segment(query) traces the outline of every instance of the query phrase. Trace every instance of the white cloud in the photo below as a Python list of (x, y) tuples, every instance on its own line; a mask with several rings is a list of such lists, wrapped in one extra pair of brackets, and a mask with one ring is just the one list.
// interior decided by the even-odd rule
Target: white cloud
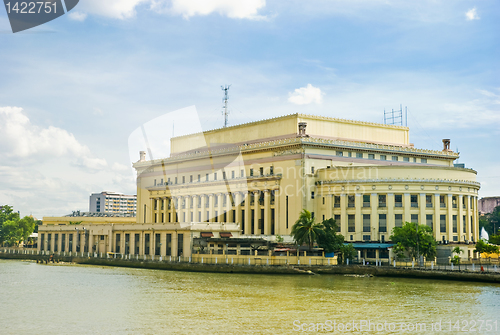
[(90, 13), (117, 19), (126, 19), (135, 16), (136, 12), (136, 7), (141, 4), (146, 3), (151, 3), (153, 0), (88, 0), (80, 2), (79, 9)]
[(302, 87), (297, 89), (292, 93), (290, 91), (288, 101), (295, 104), (299, 105), (312, 104), (310, 103), (322, 104), (322, 97), (324, 94), (320, 88), (313, 87), (310, 83), (306, 87)]
[(51, 126), (47, 128), (42, 128), (32, 124), (30, 120), (23, 112), (22, 108), (14, 107), (0, 107), (0, 157), (5, 156), (5, 158), (30, 158), (34, 156), (44, 158), (70, 156), (76, 159), (76, 164), (92, 169), (100, 169), (108, 165), (105, 160), (93, 157), (88, 147), (79, 143), (72, 134), (63, 129)]
[(466, 12), (465, 17), (466, 15), (466, 20), (477, 20), (481, 18), (478, 16), (476, 7), (475, 7)]
[(85, 13), (80, 12), (76, 11), (77, 12), (71, 12), (69, 15), (70, 19), (77, 21), (83, 22), (87, 18), (87, 14)]
[(243, 1), (225, 0), (172, 0), (171, 11), (176, 14), (181, 15), (186, 18), (199, 15), (208, 15), (215, 12), (232, 18), (243, 19), (263, 19), (263, 16), (258, 15), (259, 10), (266, 6), (266, 0), (247, 0)]

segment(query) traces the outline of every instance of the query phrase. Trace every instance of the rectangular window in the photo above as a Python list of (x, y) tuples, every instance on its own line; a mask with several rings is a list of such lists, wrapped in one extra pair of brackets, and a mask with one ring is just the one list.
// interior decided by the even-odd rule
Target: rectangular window
[(426, 225), (430, 227), (432, 230), (433, 228), (433, 214), (426, 214)]
[(172, 234), (167, 234), (166, 237), (166, 254), (167, 256), (171, 256), (172, 254), (171, 250), (172, 246)]
[(371, 219), (370, 214), (363, 214), (363, 232), (371, 232)]
[(386, 214), (379, 214), (379, 232), (387, 232), (387, 218)]
[(325, 197), (322, 197), (322, 204), (325, 205)]
[(363, 158), (363, 153), (356, 153), (356, 158)]
[(352, 157), (352, 152), (348, 152), (348, 157)]
[(401, 194), (395, 194), (395, 207), (402, 207), (403, 205), (402, 198), (403, 200), (403, 195)]
[(340, 156), (339, 157), (343, 156), (343, 151), (337, 151), (336, 154), (336, 156)]
[(403, 161), (405, 162), (409, 162), (409, 157), (403, 157)]
[(270, 175), (274, 175), (274, 167), (272, 166), (270, 166)]
[(185, 184), (185, 176), (182, 176), (182, 183)]
[(183, 256), (183, 234), (178, 234), (178, 251), (177, 255), (179, 256)]
[(58, 250), (58, 240), (59, 236), (58, 234), (54, 234), (54, 252), (57, 252)]
[(452, 199), (452, 208), (457, 208), (458, 206), (458, 201), (457, 196), (453, 196)]
[(363, 207), (370, 207), (370, 200), (371, 196), (369, 195), (363, 195)]
[(386, 155), (380, 155), (380, 160), (385, 160), (383, 161), (387, 160), (387, 159)]
[(218, 180), (217, 179), (217, 173), (214, 173), (214, 181)]
[(453, 229), (453, 233), (457, 233), (458, 231), (458, 226), (457, 215), (453, 215), (452, 218)]
[(144, 253), (145, 255), (149, 255), (150, 253), (150, 234), (148, 233), (147, 232), (144, 236), (145, 245), (145, 249)]
[(226, 177), (226, 173), (224, 170), (222, 173), (222, 179), (224, 180), (228, 179)]
[(206, 177), (206, 181), (209, 181), (209, 175), (207, 172)]
[(130, 234), (125, 234), (125, 254), (130, 254)]
[(340, 200), (340, 196), (334, 196), (334, 206), (335, 208), (339, 208), (340, 206), (341, 201)]
[(402, 214), (395, 214), (395, 227), (402, 227)]
[(380, 195), (378, 196), (379, 198), (379, 207), (386, 207), (386, 195)]
[(336, 225), (337, 225), (337, 232), (341, 232), (341, 215), (335, 215), (334, 217)]
[(428, 208), (432, 208), (433, 206), (433, 196), (431, 195), (426, 195), (426, 207)]
[(363, 241), (370, 241), (371, 239), (371, 235), (363, 235)]
[(314, 192), (311, 192), (311, 199), (314, 199)]
[(440, 232), (442, 233), (446, 233), (446, 215), (440, 215)]
[(427, 159), (426, 158), (422, 158), (421, 161), (421, 163), (425, 163), (423, 164), (427, 163)]
[(193, 180), (193, 175), (190, 175), (190, 181), (192, 184)]
[(442, 208), (446, 208), (445, 196), (444, 195), (440, 195), (440, 207)]
[(466, 226), (467, 224), (466, 217), (464, 214), (463, 219), (463, 225), (462, 223), (463, 227), (463, 232), (465, 235), (466, 231)]
[(253, 176), (253, 168), (251, 168), (250, 171), (250, 176)]
[(418, 206), (418, 195), (414, 194), (412, 194), (411, 196), (410, 194), (411, 206), (412, 207), (417, 208)]
[(260, 175), (263, 176), (264, 174), (264, 172), (263, 167), (260, 167)]
[(312, 166), (311, 169), (311, 174), (315, 174), (314, 173), (315, 169), (314, 171), (314, 166)]
[(140, 234), (135, 234), (134, 244), (134, 248), (135, 250), (134, 254), (137, 255), (139, 254), (139, 248)]
[(348, 195), (348, 207), (350, 208), (354, 208), (355, 206), (355, 196), (353, 195)]
[(414, 164), (415, 163), (417, 162), (417, 158), (415, 156), (413, 159)]
[(419, 221), (419, 215), (417, 214), (411, 214), (411, 222), (413, 223), (417, 223), (418, 225)]
[(398, 161), (398, 156), (392, 156), (392, 161)]
[(235, 177), (235, 171), (233, 171), (235, 170), (231, 171), (231, 178), (234, 179)]
[(120, 238), (121, 236), (118, 232), (115, 236), (115, 251), (116, 253), (120, 253)]
[(242, 168), (240, 171), (240, 177), (244, 177), (244, 171)]
[(201, 180), (201, 176), (202, 175), (198, 174), (198, 178), (197, 179), (199, 183)]
[(368, 154), (368, 159), (373, 159), (371, 160), (375, 159), (375, 155), (373, 154)]
[(348, 215), (348, 232), (355, 232), (355, 215)]

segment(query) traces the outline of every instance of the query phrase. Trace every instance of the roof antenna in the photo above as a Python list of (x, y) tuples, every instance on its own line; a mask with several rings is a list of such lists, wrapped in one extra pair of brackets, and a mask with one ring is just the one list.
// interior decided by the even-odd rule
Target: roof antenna
[(227, 127), (228, 121), (228, 113), (229, 115), (228, 108), (228, 98), (229, 100), (228, 93), (229, 89), (231, 85), (227, 85), (225, 86), (221, 86), (221, 88), (224, 92), (224, 99), (223, 97), (224, 107), (223, 105), (224, 110), (222, 113), (224, 116), (224, 128)]

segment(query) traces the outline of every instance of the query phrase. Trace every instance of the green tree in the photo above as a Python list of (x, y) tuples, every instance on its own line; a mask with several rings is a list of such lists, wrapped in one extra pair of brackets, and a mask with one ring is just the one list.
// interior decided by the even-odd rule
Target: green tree
[(479, 228), (480, 230), (484, 227), (486, 231), (490, 236), (499, 234), (500, 232), (500, 206), (497, 206), (493, 211), (492, 213), (484, 215), (479, 218)]
[(491, 235), (489, 238), (489, 243), (497, 245), (500, 245), (500, 234), (496, 234), (498, 235)]
[(475, 251), (474, 249), (475, 252), (484, 253), (499, 253), (499, 247), (497, 246), (491, 245), (480, 239), (476, 244)]
[(411, 257), (418, 258), (418, 254), (425, 256), (427, 258), (434, 258), (436, 255), (436, 246), (437, 244), (433, 237), (432, 230), (429, 226), (416, 223), (405, 222), (402, 227), (395, 227), (390, 238), (396, 245), (395, 251), (397, 255), (403, 253)]
[(12, 207), (7, 205), (5, 205), (0, 207), (0, 243), (2, 243), (7, 240), (6, 239), (6, 235), (7, 231), (11, 234), (12, 227), (6, 227), (4, 230), (4, 224), (8, 221), (17, 221), (19, 218), (19, 214), (16, 212), (14, 212)]
[(308, 245), (310, 250), (312, 250), (314, 242), (317, 241), (319, 235), (325, 234), (321, 224), (315, 223), (310, 211), (303, 209), (299, 216), (299, 219), (295, 223), (292, 228), (291, 234), (293, 238), (299, 246), (305, 243)]
[(318, 236), (317, 241), (319, 247), (323, 248), (325, 252), (339, 252), (344, 242), (344, 236), (340, 234), (337, 234), (338, 228), (336, 221), (332, 218), (324, 221), (321, 224), (323, 231), (323, 233)]
[(340, 248), (341, 259), (340, 260), (341, 263), (345, 263), (347, 259), (353, 260), (356, 256), (357, 253), (352, 243), (346, 243), (348, 244), (343, 244)]
[(452, 252), (454, 254), (456, 254), (451, 260), (453, 264), (457, 265), (459, 264), (461, 259), (460, 258), (460, 254), (463, 253), (463, 250), (459, 247), (458, 246), (454, 248)]
[(20, 219), (19, 213), (13, 211), (13, 207), (5, 205), (0, 208), (0, 243), (6, 243), (10, 245), (16, 245), (23, 241), (28, 239), (29, 235), (34, 231), (35, 227), (35, 220), (31, 217), (25, 216), (24, 218)]

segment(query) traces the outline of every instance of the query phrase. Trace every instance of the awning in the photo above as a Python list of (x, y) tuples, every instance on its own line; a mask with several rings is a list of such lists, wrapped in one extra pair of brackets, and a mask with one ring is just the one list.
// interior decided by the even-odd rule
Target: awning
[(232, 233), (230, 232), (220, 232), (220, 237), (223, 238), (228, 238), (232, 237)]
[(356, 249), (386, 249), (393, 246), (395, 244), (385, 243), (352, 243), (353, 247)]
[(201, 232), (201, 237), (213, 237), (213, 233), (211, 232)]
[(295, 253), (296, 249), (286, 248), (280, 248), (272, 250), (275, 252), (279, 252), (294, 251)]

